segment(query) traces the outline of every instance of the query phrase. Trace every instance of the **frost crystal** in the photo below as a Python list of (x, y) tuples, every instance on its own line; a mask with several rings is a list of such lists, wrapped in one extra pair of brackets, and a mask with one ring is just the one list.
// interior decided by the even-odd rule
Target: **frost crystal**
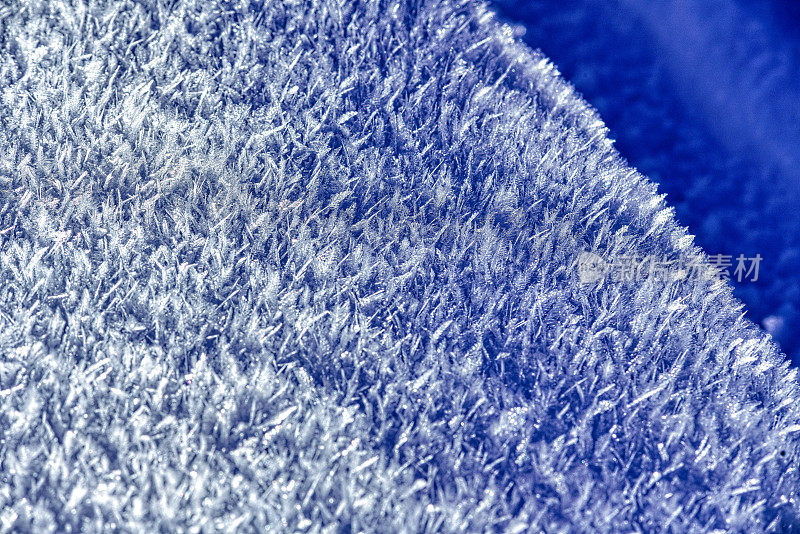
[(694, 281), (667, 284), (579, 283), (577, 254), (671, 254), (686, 236), (656, 198), (654, 185), (625, 165), (611, 146), (602, 123), (542, 56), (517, 43), (481, 4), (459, 0), (240, 2), (224, 0), (87, 1), (31, 2), (0, 10), (0, 151), (4, 159), (0, 183), (0, 523), (5, 531), (166, 531), (210, 528), (234, 531), (486, 531), (733, 530), (796, 529), (800, 423), (797, 378), (763, 332), (744, 319), (727, 286)]

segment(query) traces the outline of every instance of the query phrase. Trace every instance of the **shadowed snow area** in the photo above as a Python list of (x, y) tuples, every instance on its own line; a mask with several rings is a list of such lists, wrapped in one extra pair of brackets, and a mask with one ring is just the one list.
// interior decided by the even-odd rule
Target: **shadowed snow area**
[(749, 317), (763, 325), (796, 363), (800, 361), (800, 60), (800, 13), (796, 3), (775, 1), (699, 0), (674, 0), (659, 2), (640, 0), (496, 0), (495, 5), (506, 19), (516, 23), (530, 45), (542, 49), (604, 118), (623, 157), (660, 185), (668, 204), (675, 207), (678, 223), (686, 225), (708, 254), (763, 256), (758, 281), (735, 282), (735, 295), (746, 303)]
[(653, 184), (618, 155), (603, 123), (543, 55), (518, 42), (482, 3), (453, 0), (374, 1), (78, 0), (71, 2), (9, 2), (0, 11), (0, 445), (0, 526), (19, 531), (147, 531), (202, 530), (320, 532), (446, 531), (786, 531), (799, 528), (800, 409), (797, 373), (765, 332), (745, 318), (730, 286), (708, 277), (582, 280), (581, 273), (614, 257), (655, 254), (692, 263), (709, 259), (685, 232)]

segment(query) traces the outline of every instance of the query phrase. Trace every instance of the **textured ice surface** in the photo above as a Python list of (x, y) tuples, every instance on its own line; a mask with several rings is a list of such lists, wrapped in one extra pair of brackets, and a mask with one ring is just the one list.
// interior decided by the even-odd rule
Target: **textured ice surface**
[(800, 19), (798, 3), (773, 0), (675, 0), (655, 2), (642, 0), (495, 0), (494, 4), (506, 18), (525, 30), (525, 41), (542, 49), (603, 117), (620, 152), (637, 168), (658, 183), (681, 224), (687, 224), (697, 243), (710, 253), (763, 255), (759, 281), (737, 284), (734, 293), (746, 303), (749, 316), (767, 328), (796, 363), (800, 364)]
[(785, 530), (798, 527), (798, 377), (763, 331), (745, 319), (728, 286), (704, 281), (579, 284), (575, 259), (586, 249), (603, 256), (626, 254), (700, 255), (651, 183), (620, 159), (602, 123), (544, 57), (517, 43), (480, 3), (455, 1), (359, 2), (327, 0), (252, 2), (182, 0), (177, 2), (13, 2), (0, 11), (0, 523), (5, 530), (122, 530), (431, 531)]

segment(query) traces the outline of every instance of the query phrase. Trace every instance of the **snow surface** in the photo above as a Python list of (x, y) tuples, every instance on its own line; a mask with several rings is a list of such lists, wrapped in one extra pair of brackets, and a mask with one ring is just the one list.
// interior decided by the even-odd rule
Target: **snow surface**
[(619, 157), (602, 122), (544, 56), (519, 43), (483, 4), (458, 0), (371, 2), (300, 0), (278, 2), (93, 0), (88, 2), (12, 2), (0, 10), (0, 502), (0, 529), (26, 531), (185, 530), (344, 532), (401, 531), (647, 531), (784, 530), (799, 527), (800, 410), (797, 374), (763, 330), (746, 320), (728, 285), (706, 280), (579, 283), (575, 261), (584, 250), (603, 256), (649, 254), (704, 258), (651, 183)]

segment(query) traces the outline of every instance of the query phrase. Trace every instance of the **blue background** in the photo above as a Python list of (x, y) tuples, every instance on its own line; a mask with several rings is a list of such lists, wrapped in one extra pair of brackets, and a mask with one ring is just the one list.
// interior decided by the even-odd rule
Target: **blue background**
[(650, 1), (646, 0), (495, 0), (494, 7), (525, 41), (544, 52), (603, 117), (621, 154), (634, 166), (657, 183), (680, 221), (696, 237), (695, 242), (711, 254), (721, 254), (745, 257), (762, 256), (758, 281), (734, 282), (736, 296), (746, 304), (747, 316), (767, 329), (796, 364), (800, 362), (800, 110), (800, 3), (788, 2), (717, 0)]

